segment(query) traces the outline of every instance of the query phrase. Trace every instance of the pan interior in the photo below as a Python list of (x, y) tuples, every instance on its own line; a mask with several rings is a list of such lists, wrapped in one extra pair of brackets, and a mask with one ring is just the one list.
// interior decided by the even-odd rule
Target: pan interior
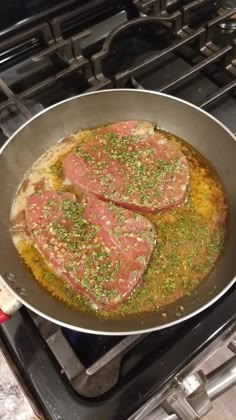
[[(8, 286), (27, 306), (46, 317), (70, 328), (108, 334), (129, 334), (163, 327), (177, 321), (190, 316), (199, 311), (222, 295), (233, 283), (236, 269), (233, 250), (236, 244), (236, 227), (234, 217), (229, 218), (229, 234), (223, 257), (210, 277), (200, 285), (197, 296), (188, 296), (165, 308), (165, 318), (159, 312), (113, 320), (106, 320), (72, 309), (55, 299), (42, 289), (27, 270), (20, 260), (13, 244), (9, 230), (9, 216), (11, 205), (20, 182), (27, 171), (42, 153), (59, 140), (74, 132), (125, 120), (146, 120), (154, 122), (161, 129), (171, 132), (187, 141), (206, 157), (216, 169), (224, 185), (229, 202), (230, 214), (235, 214), (236, 196), (234, 185), (236, 150), (236, 145), (233, 135), (214, 119), (191, 105), (168, 96), (150, 92), (125, 90), (109, 90), (80, 96), (61, 103), (44, 112), (32, 120), (20, 130), (16, 134), (3, 149), (0, 156), (0, 168), (2, 195), (2, 203), (0, 211), (1, 235), (1, 276)], [(182, 305), (185, 309), (184, 314), (179, 311)]]

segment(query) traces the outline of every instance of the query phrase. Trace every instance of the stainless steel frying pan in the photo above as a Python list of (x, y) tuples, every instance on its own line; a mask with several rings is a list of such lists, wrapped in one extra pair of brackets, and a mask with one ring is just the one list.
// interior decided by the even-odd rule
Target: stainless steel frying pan
[[(12, 136), (0, 151), (0, 189), (1, 193), (0, 216), (0, 272), (2, 281), (10, 292), (16, 310), (19, 306), (19, 302), (49, 320), (73, 329), (101, 334), (114, 334), (119, 335), (138, 333), (160, 329), (182, 321), (202, 311), (222, 296), (235, 283), (236, 264), (236, 143), (233, 134), (217, 120), (205, 112), (186, 102), (166, 95), (146, 91), (130, 90), (110, 90), (86, 94), (64, 101), (44, 111), (29, 121)], [(94, 315), (82, 313), (66, 306), (43, 290), (21, 261), (12, 242), (9, 226), (9, 213), (17, 189), (24, 175), (39, 156), (54, 143), (74, 132), (119, 121), (132, 119), (153, 121), (158, 127), (171, 132), (184, 139), (205, 155), (217, 170), (224, 184), (228, 199), (231, 214), (228, 239), (223, 256), (211, 276), (199, 286), (197, 294), (193, 296), (187, 296), (165, 308), (166, 317), (159, 312), (113, 320), (100, 319)], [(0, 305), (5, 312), (11, 312), (9, 299), (3, 297), (4, 289), (0, 294)], [(176, 315), (180, 306), (185, 307), (182, 318)]]

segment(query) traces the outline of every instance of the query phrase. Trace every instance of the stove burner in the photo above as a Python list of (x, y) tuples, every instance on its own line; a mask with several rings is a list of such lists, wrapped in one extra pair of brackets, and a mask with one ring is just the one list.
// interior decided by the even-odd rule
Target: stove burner
[[(177, 29), (179, 14), (174, 14), (169, 19), (158, 17), (149, 17), (134, 19), (117, 27), (109, 36), (105, 41), (102, 50), (92, 56), (93, 66), (96, 78), (101, 81), (109, 79), (114, 80), (116, 86), (123, 87), (130, 73), (130, 69), (136, 68), (140, 68), (148, 63), (150, 65), (157, 54), (169, 47), (172, 43), (181, 38), (176, 34)], [(124, 50), (124, 41), (127, 47)], [(124, 74), (124, 81), (122, 79)]]

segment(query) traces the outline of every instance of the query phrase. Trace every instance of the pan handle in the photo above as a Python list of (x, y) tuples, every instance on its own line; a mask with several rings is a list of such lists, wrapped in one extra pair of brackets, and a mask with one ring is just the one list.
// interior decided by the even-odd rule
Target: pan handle
[(4, 323), (5, 322), (9, 319), (9, 316), (6, 314), (0, 309), (0, 324)]
[(22, 306), (21, 302), (16, 299), (14, 295), (10, 293), (4, 284), (0, 280), (0, 324), (4, 323), (5, 322)]

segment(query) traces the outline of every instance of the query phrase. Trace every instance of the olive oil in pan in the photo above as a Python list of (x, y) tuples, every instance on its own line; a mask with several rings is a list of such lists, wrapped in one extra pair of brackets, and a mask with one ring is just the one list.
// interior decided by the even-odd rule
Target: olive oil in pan
[[(42, 256), (33, 245), (24, 227), (24, 210), (26, 203), (26, 197), (44, 184), (45, 188), (61, 189), (73, 192), (80, 196), (80, 192), (64, 182), (62, 176), (61, 164), (63, 157), (82, 141), (87, 141), (94, 134), (94, 130), (89, 130), (74, 135), (55, 145), (42, 156), (34, 165), (22, 185), (13, 204), (11, 215), (12, 231), (13, 240), (17, 249), (25, 264), (29, 267), (40, 284), (54, 296), (69, 305), (83, 311), (95, 312), (100, 316), (108, 318), (126, 316), (140, 313), (157, 311), (185, 295), (190, 295), (197, 292), (197, 287), (201, 281), (205, 281), (210, 272), (214, 269), (216, 262), (223, 250), (226, 236), (226, 220), (227, 210), (226, 199), (222, 184), (214, 169), (204, 157), (191, 146), (181, 139), (169, 133), (161, 131), (172, 142), (178, 143), (183, 154), (187, 157), (190, 174), (190, 180), (186, 202), (166, 211), (146, 216), (155, 226), (157, 237), (157, 244), (155, 248), (149, 265), (140, 284), (126, 302), (122, 303), (118, 308), (108, 312), (101, 310), (97, 312), (91, 306), (90, 302), (76, 291), (63, 279), (54, 274), (47, 264)], [(17, 229), (17, 218), (21, 212), (20, 228)]]

